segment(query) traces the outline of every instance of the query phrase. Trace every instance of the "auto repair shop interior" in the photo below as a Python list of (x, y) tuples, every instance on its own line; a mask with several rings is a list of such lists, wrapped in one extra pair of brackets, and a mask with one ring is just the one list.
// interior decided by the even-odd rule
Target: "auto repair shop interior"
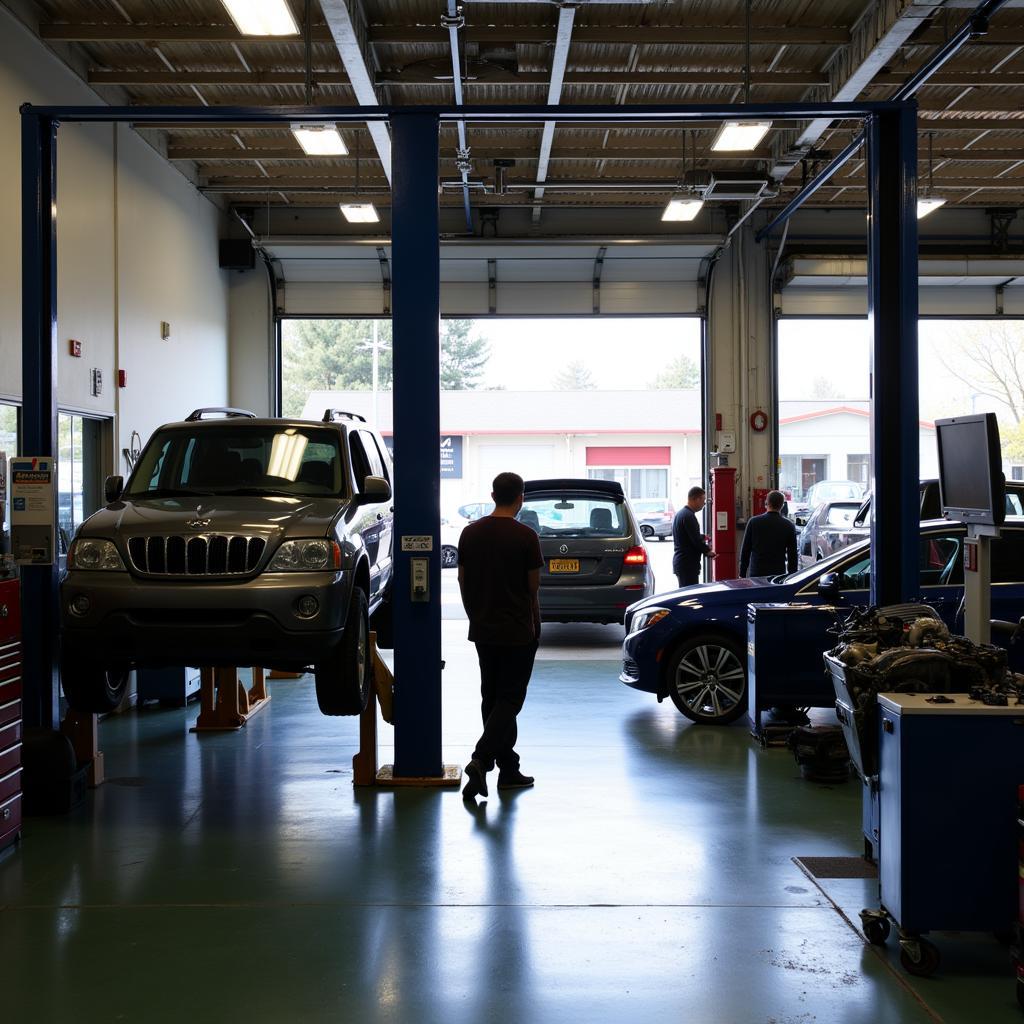
[[(0, 1004), (9, 1020), (532, 1022), (990, 1022), (1017, 1019), (1023, 1005), (1024, 643), (1024, 217), (1024, 5), (1016, 0), (660, 0), (178, 0), (1, 0), (0, 5), (0, 866)], [(515, 745), (535, 785), (460, 797), (480, 723), (480, 672), (459, 590), (459, 538), (491, 510), (492, 477), (508, 469), (527, 480), (520, 522), (539, 534), (541, 638)], [(774, 574), (740, 578), (741, 539), (776, 488), (797, 534), (797, 562)], [(697, 584), (680, 588), (671, 557), (693, 486), (708, 492), (697, 522), (711, 544)]]

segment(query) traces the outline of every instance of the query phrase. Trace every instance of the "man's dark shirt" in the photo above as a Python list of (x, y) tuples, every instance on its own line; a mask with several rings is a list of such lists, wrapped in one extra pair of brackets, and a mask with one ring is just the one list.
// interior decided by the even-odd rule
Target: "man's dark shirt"
[(693, 569), (695, 567), (699, 570), (701, 557), (710, 553), (711, 549), (702, 536), (696, 515), (688, 506), (684, 506), (675, 516), (672, 529), (674, 546), (673, 563), (673, 571), (677, 576), (683, 573), (685, 568)]
[(791, 521), (782, 516), (780, 512), (769, 511), (749, 519), (745, 528), (740, 557), (740, 576), (765, 576), (793, 572), (798, 568), (797, 555), (797, 535), (795, 527)]
[(538, 536), (532, 529), (509, 517), (487, 516), (466, 526), (459, 539), (458, 563), (462, 570), (462, 597), (470, 620), (469, 639), (475, 643), (505, 645), (523, 645), (536, 643), (532, 598), (528, 583), (529, 572), (542, 566), (544, 562)]

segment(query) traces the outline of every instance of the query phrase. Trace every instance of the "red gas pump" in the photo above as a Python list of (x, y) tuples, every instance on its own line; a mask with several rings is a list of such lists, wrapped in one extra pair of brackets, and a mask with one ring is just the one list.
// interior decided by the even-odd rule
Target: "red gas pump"
[(725, 466), (711, 468), (711, 498), (713, 521), (711, 525), (711, 546), (717, 557), (712, 561), (714, 580), (736, 579), (737, 574), (735, 477), (738, 470)]

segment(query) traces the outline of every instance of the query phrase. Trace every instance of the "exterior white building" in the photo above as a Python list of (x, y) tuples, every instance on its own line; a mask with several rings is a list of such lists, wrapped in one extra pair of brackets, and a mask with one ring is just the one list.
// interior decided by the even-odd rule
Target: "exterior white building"
[[(487, 500), (495, 474), (510, 469), (529, 479), (566, 476), (620, 480), (629, 498), (666, 498), (679, 508), (691, 486), (703, 483), (699, 392), (695, 390), (613, 391), (492, 391), (466, 390), (441, 392), (442, 509), (450, 509), (469, 502)], [(780, 403), (780, 485), (798, 499), (818, 479), (851, 479), (867, 486), (869, 439), (868, 403), (823, 400)], [(319, 419), (327, 407), (349, 411), (373, 421), (390, 445), (392, 434), (392, 393), (373, 395), (370, 391), (312, 392), (303, 409), (304, 418)], [(920, 423), (921, 477), (937, 476), (934, 425)]]

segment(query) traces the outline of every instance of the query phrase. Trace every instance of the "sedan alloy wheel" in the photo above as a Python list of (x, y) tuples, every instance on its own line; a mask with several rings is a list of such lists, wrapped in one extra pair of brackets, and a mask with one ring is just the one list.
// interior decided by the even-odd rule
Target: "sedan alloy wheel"
[(668, 664), (669, 696), (682, 714), (696, 722), (704, 724), (726, 724), (735, 720), (746, 710), (747, 681), (742, 655), (733, 641), (715, 635), (701, 635), (689, 639), (678, 648)]

